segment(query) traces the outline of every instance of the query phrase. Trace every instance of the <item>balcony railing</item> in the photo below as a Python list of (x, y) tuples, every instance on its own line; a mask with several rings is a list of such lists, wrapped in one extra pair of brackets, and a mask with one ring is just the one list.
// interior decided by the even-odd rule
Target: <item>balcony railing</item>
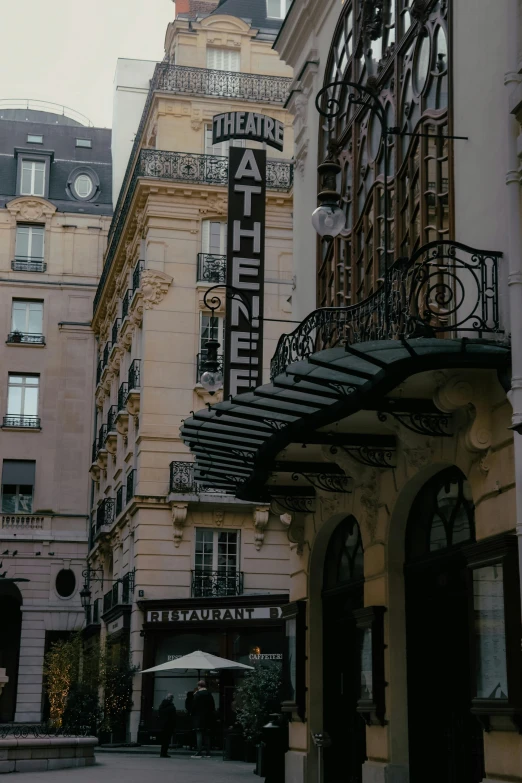
[(112, 587), (103, 597), (103, 614), (116, 606), (124, 604), (129, 604), (132, 600), (131, 595), (134, 591), (135, 572), (132, 570), (116, 581), (114, 583)]
[(123, 486), (120, 486), (117, 491), (116, 496), (116, 516), (119, 516), (123, 509)]
[(243, 594), (243, 573), (233, 570), (213, 571), (197, 570), (192, 572), (192, 588), (191, 593), (192, 597), (208, 597), (231, 596), (239, 595)]
[(226, 282), (226, 255), (219, 255), (204, 253), (198, 253), (197, 277), (197, 281), (200, 282), (215, 284)]
[(2, 528), (16, 531), (30, 530), (43, 529), (44, 525), (44, 517), (34, 514), (22, 514), (17, 513), (13, 514), (2, 514)]
[(24, 333), (16, 331), (9, 333), (6, 343), (18, 344), (21, 343), (23, 344), (45, 345), (45, 338), (42, 334)]
[(128, 315), (129, 309), (133, 294), (133, 290), (128, 288), (122, 300), (122, 321)]
[(135, 292), (140, 286), (141, 277), (141, 273), (144, 268), (144, 261), (139, 260), (136, 265), (133, 271), (132, 280), (132, 287), (133, 285), (132, 291)]
[(136, 481), (136, 470), (134, 469), (128, 473), (126, 481), (126, 504), (130, 503), (134, 496)]
[(96, 381), (97, 385), (100, 383), (101, 377), (103, 370), (104, 366), (102, 360), (100, 360), (97, 365), (96, 374)]
[(114, 431), (115, 425), (115, 419), (117, 415), (118, 411), (117, 405), (112, 405), (109, 409), (107, 415), (107, 433)]
[(211, 493), (224, 494), (229, 494), (224, 490), (218, 490), (195, 480), (194, 475), (194, 463), (190, 462), (176, 461), (170, 462), (170, 479), (169, 490), (171, 493), (190, 494)]
[(128, 393), (129, 386), (127, 382), (123, 382), (120, 386), (118, 392), (118, 411), (121, 411), (125, 409), (126, 401), (127, 401)]
[(98, 432), (98, 451), (99, 451), (105, 448), (105, 441), (107, 437), (107, 424), (102, 424)]
[(156, 89), (169, 92), (237, 99), (259, 103), (270, 103), (283, 105), (287, 99), (290, 91), (291, 78), (242, 73), (165, 64), (157, 75), (156, 80)]
[(12, 270), (16, 271), (31, 272), (45, 272), (47, 268), (43, 258), (18, 256), (12, 260), (11, 265)]
[(114, 521), (115, 507), (115, 500), (112, 498), (105, 498), (98, 507), (96, 511), (96, 531), (99, 532), (103, 528), (111, 525)]
[(128, 393), (135, 389), (139, 389), (141, 384), (140, 377), (141, 373), (140, 372), (141, 360), (135, 359), (132, 363), (129, 369), (128, 376)]
[(8, 414), (3, 417), (3, 427), (8, 428), (16, 428), (39, 429), (41, 428), (41, 421), (39, 416), (17, 415)]
[(118, 339), (118, 334), (121, 324), (121, 319), (117, 318), (113, 324), (111, 333), (111, 337), (112, 343), (113, 345), (117, 343)]
[[(205, 371), (204, 364), (206, 360), (206, 352), (201, 352), (203, 353), (197, 355), (196, 382), (200, 384), (202, 374)], [(221, 355), (217, 357), (218, 367), (219, 371), (223, 374), (224, 368), (224, 357)]]
[(92, 463), (95, 463), (97, 459), (98, 447), (98, 440), (97, 438), (93, 441), (91, 455), (92, 459)]
[(282, 335), (271, 363), (271, 379), (284, 372), (290, 364), (304, 360), (313, 353), (342, 344), (350, 345), (369, 341), (441, 336), (452, 337), (457, 335), (481, 337), (501, 333), (499, 318), (498, 267), (499, 253), (474, 249), (457, 242), (436, 241), (423, 246), (409, 259), (399, 259), (389, 269), (385, 282), (376, 292), (364, 301), (347, 307), (319, 309), (313, 312), (290, 334)]
[(104, 368), (107, 365), (109, 356), (112, 348), (112, 342), (108, 341), (107, 341), (104, 348), (103, 355), (103, 364)]

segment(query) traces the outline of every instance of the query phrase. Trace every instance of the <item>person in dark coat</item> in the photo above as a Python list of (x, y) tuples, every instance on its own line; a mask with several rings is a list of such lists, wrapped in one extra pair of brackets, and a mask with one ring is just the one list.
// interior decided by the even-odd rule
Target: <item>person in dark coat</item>
[(191, 758), (203, 758), (203, 748), (205, 748), (205, 754), (207, 758), (210, 757), (211, 732), (214, 724), (215, 714), (215, 704), (212, 695), (207, 689), (205, 681), (199, 681), (198, 686), (193, 698), (191, 708), (191, 715), (197, 738), (197, 753)]
[(162, 702), (158, 710), (161, 729), (161, 751), (160, 756), (163, 758), (170, 758), (168, 751), (172, 736), (175, 730), (176, 724), (176, 709), (173, 702), (173, 694), (169, 694)]

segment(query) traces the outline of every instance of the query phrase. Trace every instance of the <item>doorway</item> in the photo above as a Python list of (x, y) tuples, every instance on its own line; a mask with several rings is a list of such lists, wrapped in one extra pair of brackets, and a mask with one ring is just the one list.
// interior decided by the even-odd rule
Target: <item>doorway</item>
[(470, 621), (467, 570), (462, 548), (475, 540), (474, 512), (469, 485), (464, 476), (457, 468), (450, 468), (438, 474), (425, 485), (414, 502), (407, 525), (405, 578), (410, 773), (410, 783), (479, 783), (485, 776), (482, 727), (471, 713), (470, 652)]
[(350, 516), (339, 524), (332, 534), (326, 554), (323, 576), (323, 725), (331, 740), (331, 744), (324, 752), (324, 783), (362, 783), (362, 766), (366, 758), (366, 731), (364, 721), (356, 710), (360, 689), (360, 667), (356, 628), (353, 611), (364, 606), (363, 550), (359, 526), (354, 517)]
[(2, 622), (2, 632), (0, 636), (0, 667), (6, 669), (6, 673), (9, 679), (0, 696), (0, 722), (10, 722), (14, 721), (16, 706), (18, 670), (19, 661), (22, 615), (21, 607), (22, 599), (19, 589), (12, 583), (0, 584), (0, 615)]

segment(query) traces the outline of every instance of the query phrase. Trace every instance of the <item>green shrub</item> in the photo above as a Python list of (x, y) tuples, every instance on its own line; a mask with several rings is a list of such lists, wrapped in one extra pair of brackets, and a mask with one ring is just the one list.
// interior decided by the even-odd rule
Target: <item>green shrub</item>
[(255, 742), (260, 739), (263, 726), (268, 722), (270, 714), (274, 712), (279, 712), (281, 679), (280, 668), (276, 663), (267, 665), (258, 665), (253, 672), (247, 674), (237, 687), (235, 696), (237, 721), (242, 728), (246, 740)]

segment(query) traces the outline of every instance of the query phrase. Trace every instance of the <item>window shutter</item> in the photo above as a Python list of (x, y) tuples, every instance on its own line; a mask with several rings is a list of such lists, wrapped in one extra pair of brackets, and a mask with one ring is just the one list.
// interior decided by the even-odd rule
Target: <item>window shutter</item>
[(34, 486), (35, 480), (35, 461), (23, 460), (25, 461), (8, 460), (4, 460), (2, 472), (2, 484), (21, 485), (29, 485)]
[(221, 70), (238, 72), (240, 69), (240, 53), (233, 50), (221, 49), (209, 47), (207, 49), (207, 68)]

